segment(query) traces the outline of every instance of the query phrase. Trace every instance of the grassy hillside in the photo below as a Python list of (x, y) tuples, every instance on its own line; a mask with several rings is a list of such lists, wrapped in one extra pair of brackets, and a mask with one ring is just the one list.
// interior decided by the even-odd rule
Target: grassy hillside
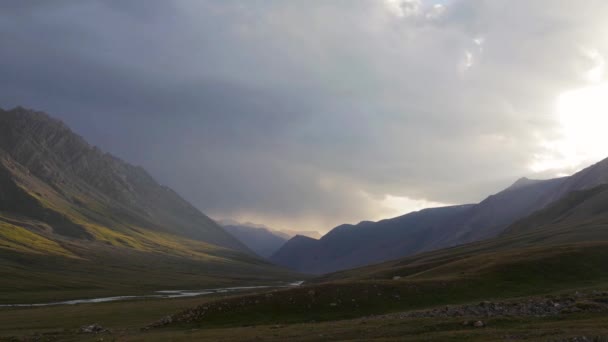
[[(608, 226), (598, 221), (573, 220), (566, 224), (560, 219), (551, 219), (551, 224), (485, 241), (422, 254), (381, 264), (330, 274), (310, 281), (302, 287), (231, 296), (222, 298), (193, 299), (190, 309), (168, 305), (162, 315), (156, 302), (150, 302), (156, 313), (155, 320), (148, 314), (136, 319), (129, 315), (142, 308), (137, 304), (132, 311), (123, 313), (134, 323), (121, 333), (123, 339), (136, 341), (207, 339), (246, 341), (256, 336), (265, 340), (283, 340), (287, 338), (306, 341), (343, 339), (416, 340), (420, 339), (466, 341), (502, 340), (506, 336), (517, 336), (521, 341), (580, 336), (606, 336), (607, 331), (600, 329), (607, 310), (603, 303), (608, 302)], [(525, 317), (498, 314), (487, 316), (490, 308), (518, 305), (526, 306), (541, 302), (544, 310), (553, 310), (551, 314), (529, 311)], [(140, 332), (145, 316), (147, 324), (172, 313), (172, 324)], [(42, 311), (62, 313), (69, 309), (57, 307), (27, 310), (13, 309), (22, 317), (33, 317)], [(463, 325), (464, 320), (483, 320), (489, 328), (476, 329)], [(479, 311), (453, 316), (444, 312), (459, 312), (458, 307), (475, 306)], [(587, 198), (596, 198), (602, 191), (590, 189)], [(59, 334), (68, 340), (74, 336), (74, 329)], [(549, 207), (546, 212), (564, 212), (555, 209), (564, 204), (556, 203), (555, 208)], [(416, 316), (412, 311), (426, 312), (431, 316)], [(554, 303), (569, 303), (567, 308), (555, 307)], [(570, 208), (578, 207), (581, 201), (571, 201)], [(65, 323), (47, 323), (67, 327)], [(598, 218), (604, 215), (597, 209)], [(121, 324), (108, 322), (116, 327)]]
[(131, 165), (90, 145), (61, 122), (51, 118), (46, 114), (21, 108), (0, 112), (0, 175), (3, 186), (0, 190), (0, 211), (22, 214), (50, 224), (61, 235), (65, 236), (92, 239), (78, 226), (84, 223), (93, 223), (115, 230), (129, 230), (133, 226), (156, 232), (166, 233), (246, 252), (250, 252), (245, 246), (172, 190), (156, 182), (143, 168)]
[(70, 186), (57, 189), (28, 174), (27, 170), (13, 164), (8, 166), (0, 177), (3, 184), (2, 193), (9, 205), (4, 206), (5, 211), (0, 211), (0, 304), (42, 302), (100, 296), (141, 294), (156, 290), (182, 288), (197, 288), (229, 284), (248, 283), (301, 278), (259, 259), (252, 255), (222, 247), (202, 241), (157, 230), (143, 222), (141, 226), (112, 213), (111, 209), (88, 197), (76, 194), (71, 202), (66, 199)]
[(549, 294), (576, 289), (601, 287), (608, 285), (608, 243), (597, 243), (545, 248), (534, 248), (508, 252), (491, 253), (440, 261), (417, 263), (392, 263), (372, 268), (355, 270), (320, 279), (319, 283), (300, 288), (277, 291), (270, 296), (253, 296), (217, 303), (220, 311), (207, 304), (205, 309), (199, 308), (193, 311), (200, 315), (200, 326), (235, 324), (244, 320), (251, 324), (307, 322), (352, 318), (384, 313), (480, 301)]
[(40, 113), (18, 108), (11, 111), (0, 111), (0, 304), (46, 302), (87, 297), (144, 294), (157, 290), (181, 288), (200, 288), (230, 284), (273, 282), (279, 280), (298, 280), (300, 276), (261, 260), (240, 242), (170, 189), (159, 184), (141, 168), (130, 165), (89, 145), (60, 122)]
[[(203, 326), (217, 324), (236, 324), (237, 320), (256, 313), (255, 320), (261, 323), (276, 322), (291, 323), (295, 322), (332, 320), (359, 317), (368, 315), (480, 301), (543, 295), (593, 288), (606, 288), (608, 284), (608, 224), (603, 224), (604, 211), (599, 203), (603, 203), (603, 188), (587, 190), (585, 196), (575, 193), (568, 199), (547, 208), (543, 217), (553, 223), (523, 232), (504, 235), (494, 239), (426, 253), (380, 264), (326, 275), (310, 281), (308, 287), (277, 292), (269, 297), (248, 298), (220, 304), (231, 309), (218, 311), (195, 309), (196, 314), (204, 313), (201, 320), (194, 320)], [(581, 201), (572, 199), (588, 198), (593, 205), (584, 205), (583, 208), (594, 208), (595, 215), (573, 215), (581, 205)], [(571, 215), (562, 215), (567, 206)], [(538, 220), (538, 214), (529, 219)]]
[[(295, 324), (246, 325), (200, 329), (173, 327), (141, 331), (141, 327), (168, 311), (177, 311), (186, 307), (191, 303), (204, 304), (206, 299), (168, 301), (132, 302), (47, 308), (0, 310), (0, 340), (13, 341), (12, 336), (28, 336), (30, 340), (53, 341), (154, 341), (278, 341), (476, 341), (553, 341), (557, 342), (582, 341), (605, 342), (608, 338), (608, 317), (605, 312), (572, 314), (554, 317), (506, 317), (484, 318), (487, 327), (479, 329), (463, 325), (463, 321), (476, 317), (414, 318), (405, 319), (398, 315), (390, 315), (325, 322), (310, 322)], [(79, 327), (96, 322), (113, 330), (107, 333), (87, 335), (78, 333)], [(579, 339), (586, 335), (588, 340)]]
[[(608, 243), (589, 244), (536, 248), (458, 258), (453, 261), (435, 259), (435, 266), (421, 260), (381, 265), (375, 269), (355, 270), (347, 277), (343, 274), (335, 280), (294, 288), (241, 295), (160, 302), (155, 300), (66, 307), (0, 309), (0, 318), (12, 323), (0, 324), (0, 336), (20, 336), (34, 332), (45, 332), (57, 340), (74, 340), (88, 337), (76, 334), (79, 326), (99, 322), (114, 331), (106, 337), (137, 341), (210, 339), (215, 340), (248, 341), (255, 337), (262, 340), (277, 341), (288, 339), (307, 341), (324, 340), (417, 340), (421, 338), (441, 341), (504, 340), (504, 336), (518, 336), (517, 340), (531, 340), (586, 335), (591, 336), (606, 335), (608, 331), (602, 328), (606, 312), (601, 303), (608, 301), (608, 265)], [(531, 311), (524, 316), (486, 315), (488, 308), (520, 303), (534, 303), (571, 302), (567, 310), (557, 309), (555, 314), (542, 314)], [(144, 331), (140, 329), (168, 314), (174, 314), (172, 324)], [(456, 314), (465, 305), (479, 307), (478, 312), (452, 315), (442, 314), (448, 305)], [(477, 329), (463, 325), (463, 321), (483, 320), (489, 328)], [(416, 316), (412, 310), (421, 310), (431, 316)], [(94, 341), (107, 335), (90, 337)], [(400, 274), (402, 278), (394, 279), (394, 274)], [(122, 315), (124, 319), (117, 319), (115, 315)]]
[(116, 246), (104, 241), (54, 240), (19, 226), (2, 222), (0, 226), (0, 304), (53, 302), (62, 300), (121, 295), (149, 294), (158, 290), (185, 289), (197, 289), (209, 287), (219, 287), (237, 284), (256, 284), (273, 283), (280, 280), (296, 280), (302, 277), (271, 265), (254, 257), (231, 250), (179, 237), (147, 235), (136, 241), (142, 244), (141, 248)]
[[(548, 228), (555, 231), (558, 227), (562, 230), (574, 227), (584, 230), (590, 227), (597, 227), (608, 223), (608, 185), (602, 185), (586, 190), (572, 192), (560, 200), (545, 208), (517, 222), (507, 229), (502, 235), (506, 236), (542, 230)], [(570, 229), (575, 233), (578, 229)], [(587, 234), (580, 235), (587, 237)]]

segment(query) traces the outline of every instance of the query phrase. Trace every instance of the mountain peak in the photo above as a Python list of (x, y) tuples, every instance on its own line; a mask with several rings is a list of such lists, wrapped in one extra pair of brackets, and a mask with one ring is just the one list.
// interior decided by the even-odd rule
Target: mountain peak
[(294, 242), (299, 241), (307, 241), (305, 242), (312, 241), (317, 241), (317, 239), (312, 238), (308, 236), (297, 234), (288, 241), (290, 241)]
[(542, 181), (543, 180), (528, 179), (530, 178), (525, 177), (521, 177), (508, 188), (509, 189), (516, 189), (524, 187), (538, 183)]

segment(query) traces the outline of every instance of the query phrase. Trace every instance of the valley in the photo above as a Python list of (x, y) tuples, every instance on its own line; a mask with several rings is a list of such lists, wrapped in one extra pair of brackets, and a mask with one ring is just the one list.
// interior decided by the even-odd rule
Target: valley
[(384, 342), (393, 341), (608, 342), (608, 1), (537, 0), (531, 1), (489, 0), (127, 0), (6, 0), (0, 1), (0, 254), (0, 342), (198, 342)]
[[(257, 339), (270, 341), (297, 337), (296, 340), (355, 339), (406, 340), (400, 334), (431, 339), (486, 340), (508, 336), (521, 340), (567, 336), (575, 331), (555, 331), (554, 324), (581, 326), (599, 322), (608, 310), (608, 233), (607, 160), (600, 162), (572, 176), (545, 181), (522, 180), (479, 204), (428, 209), (384, 221), (340, 226), (318, 239), (298, 235), (287, 241), (280, 233), (261, 227), (232, 225), (222, 228), (170, 190), (159, 185), (143, 171), (94, 149), (62, 124), (43, 114), (19, 108), (0, 114), (0, 130), (7, 132), (2, 143), (0, 177), (0, 273), (0, 339), (13, 340), (59, 341), (108, 339), (121, 341), (214, 339), (232, 341)], [(600, 328), (586, 330), (584, 336), (607, 336)], [(75, 151), (80, 156), (74, 160), (65, 159)], [(530, 334), (530, 324), (538, 327)]]

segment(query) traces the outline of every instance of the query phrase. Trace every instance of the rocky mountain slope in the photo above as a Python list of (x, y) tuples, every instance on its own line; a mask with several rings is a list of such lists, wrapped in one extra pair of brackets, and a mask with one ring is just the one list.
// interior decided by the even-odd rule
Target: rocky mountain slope
[(335, 228), (325, 236), (318, 240), (306, 242), (305, 246), (298, 240), (293, 243), (289, 242), (270, 259), (274, 262), (303, 272), (326, 273), (385, 261), (423, 252), (482, 240), (498, 236), (510, 225), (574, 191), (588, 189), (608, 181), (608, 160), (604, 160), (572, 176), (542, 181), (522, 179), (503, 191), (486, 199), (479, 204), (454, 207), (429, 209), (392, 219), (376, 222), (363, 222), (355, 226), (345, 225)]
[[(78, 212), (89, 221), (107, 221), (109, 217), (103, 217), (100, 212), (108, 213), (111, 218), (156, 231), (173, 234), (229, 248), (246, 251), (244, 246), (215, 223), (170, 189), (160, 185), (143, 169), (128, 164), (91, 146), (62, 123), (43, 114), (18, 108), (11, 111), (0, 113), (0, 156), (4, 175), (12, 178), (23, 191), (23, 195), (49, 207), (61, 205), (49, 197), (56, 196), (66, 206)], [(38, 187), (48, 187), (48, 196), (34, 190)], [(13, 208), (28, 216), (30, 207)]]
[(130, 283), (156, 289), (160, 286), (192, 284), (218, 283), (280, 277), (285, 272), (259, 259), (244, 245), (170, 189), (157, 183), (144, 169), (129, 164), (90, 145), (62, 123), (42, 113), (20, 108), (8, 111), (0, 110), (0, 275), (0, 292), (9, 293), (14, 290), (24, 291), (31, 287), (41, 286), (39, 279), (44, 279), (46, 286), (61, 291), (67, 286), (100, 290), (120, 285), (128, 291), (135, 290), (124, 285)]

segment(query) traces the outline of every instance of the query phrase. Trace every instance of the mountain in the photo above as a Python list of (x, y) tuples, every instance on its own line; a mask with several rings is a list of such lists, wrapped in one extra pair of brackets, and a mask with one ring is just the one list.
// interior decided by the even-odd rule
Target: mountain
[[(61, 122), (41, 113), (18, 107), (9, 111), (0, 110), (0, 273), (8, 275), (0, 277), (0, 292), (23, 291), (42, 285), (38, 279), (44, 279), (45, 287), (68, 297), (77, 295), (78, 291), (113, 293), (112, 289), (119, 286), (126, 291), (139, 291), (143, 288), (195, 285), (280, 277), (285, 272), (255, 257), (248, 248), (172, 190), (159, 184), (142, 168), (131, 165), (90, 145)], [(63, 293), (66, 287), (76, 289), (69, 293)]]
[[(112, 218), (118, 218), (135, 225), (145, 224), (147, 228), (160, 232), (171, 233), (225, 247), (246, 251), (245, 247), (209, 218), (201, 213), (172, 190), (157, 183), (144, 169), (130, 165), (89, 145), (80, 137), (71, 132), (64, 124), (43, 114), (18, 108), (12, 111), (2, 113), (0, 117), (0, 148), (3, 152), (2, 164), (5, 173), (24, 174), (17, 178), (21, 185), (34, 186), (35, 182), (41, 181), (51, 189), (63, 204), (82, 209), (80, 214), (96, 220), (104, 221), (108, 219), (97, 215), (92, 208), (101, 208), (112, 214)], [(58, 206), (57, 200), (52, 203), (44, 195), (33, 193), (41, 203), (48, 202), (48, 206)], [(29, 214), (25, 207), (23, 214)]]
[(314, 239), (306, 236), (296, 235), (296, 236), (287, 241), (282, 247), (271, 256), (271, 261), (287, 266), (295, 270), (307, 270), (306, 272), (314, 273), (314, 266), (319, 258), (313, 253), (317, 253), (319, 240)]
[(575, 242), (582, 236), (587, 240), (604, 240), (608, 238), (608, 194), (608, 184), (603, 184), (590, 189), (575, 191), (568, 194), (561, 199), (523, 219), (519, 220), (506, 229), (500, 237), (509, 237), (519, 235), (535, 235), (546, 231), (547, 238), (553, 241), (570, 242)]
[(547, 196), (555, 191), (566, 183), (567, 178), (559, 178), (550, 180), (534, 181), (521, 179), (506, 189), (494, 195), (490, 196), (483, 201), (473, 207), (459, 219), (449, 224), (449, 235), (437, 240), (425, 250), (436, 249), (471, 242), (478, 241), (496, 236), (517, 219), (524, 217), (548, 204)]
[(376, 222), (363, 222), (356, 225), (344, 225), (337, 227), (318, 240), (301, 236), (297, 236), (290, 240), (278, 251), (270, 259), (277, 264), (287, 266), (293, 269), (313, 273), (325, 273), (335, 270), (351, 268), (367, 264), (380, 262), (400, 257), (403, 250), (417, 251), (423, 243), (432, 243), (432, 241), (421, 242), (440, 235), (445, 223), (458, 218), (462, 213), (468, 211), (471, 206), (457, 206), (429, 210), (425, 210), (393, 219)]
[(255, 228), (261, 228), (265, 229), (273, 234), (278, 236), (286, 240), (288, 240), (298, 235), (310, 237), (315, 239), (319, 239), (322, 235), (318, 231), (312, 230), (304, 230), (282, 229), (272, 228), (262, 224), (258, 224), (249, 222), (242, 223), (238, 221), (230, 219), (224, 219), (222, 220), (218, 220), (218, 223), (224, 227), (229, 226), (239, 226)]
[[(608, 249), (608, 184), (602, 184), (595, 187), (574, 191), (534, 213), (517, 221), (508, 227), (498, 236), (491, 239), (423, 253), (378, 264), (338, 272), (320, 277), (316, 282), (374, 279), (391, 279), (397, 276), (403, 280), (430, 279), (449, 279), (468, 278), (492, 275), (490, 279), (494, 281), (515, 277), (509, 280), (509, 286), (541, 280), (551, 286), (561, 286), (560, 281), (552, 282), (551, 278), (561, 278), (587, 285), (592, 281), (608, 282), (608, 264), (606, 260)], [(500, 284), (492, 284), (494, 292), (499, 290)], [(536, 291), (544, 291), (539, 286)]]
[[(555, 322), (559, 322), (566, 337), (585, 329), (602, 326), (608, 307), (608, 294), (605, 290), (608, 280), (608, 183), (594, 187), (571, 192), (540, 210), (520, 220), (506, 229), (500, 236), (486, 240), (418, 254), (386, 262), (324, 275), (310, 280), (304, 286), (274, 292), (270, 295), (261, 293), (209, 302), (174, 315), (171, 320), (161, 320), (162, 326), (171, 325), (175, 328), (194, 322), (194, 326), (213, 324), (235, 324), (234, 315), (250, 317), (249, 324), (265, 325), (280, 324), (283, 329), (288, 329), (289, 325), (328, 321), (323, 338), (339, 340), (360, 338), (362, 333), (379, 330), (378, 339), (387, 340), (387, 327), (409, 325), (412, 329), (402, 333), (393, 332), (389, 339), (400, 341), (409, 336), (413, 342), (420, 339), (420, 329), (424, 330), (425, 337), (434, 332), (441, 332), (428, 340), (444, 341), (448, 337), (460, 337), (464, 340), (501, 340), (516, 329), (528, 331), (535, 320), (548, 322), (547, 330), (539, 333), (535, 324), (533, 341), (556, 337)], [(315, 239), (296, 237), (286, 244), (296, 248), (315, 248)], [(488, 326), (493, 332), (485, 337), (476, 333), (487, 329), (475, 329), (475, 322), (481, 322), (477, 327)], [(585, 326), (572, 328), (571, 322), (582, 320)], [(324, 323), (316, 323), (314, 333), (320, 332)], [(380, 321), (376, 329), (369, 329), (375, 319)], [(427, 210), (417, 215), (432, 217)], [(351, 333), (345, 336), (336, 326)], [(507, 321), (508, 328), (497, 333)], [(288, 337), (295, 329), (283, 335)]]
[(275, 252), (287, 241), (286, 237), (280, 235), (275, 232), (263, 227), (254, 227), (246, 225), (225, 225), (222, 227), (258, 255), (265, 258), (269, 257)]
[(291, 230), (283, 229), (281, 230), (275, 230), (276, 233), (285, 237), (288, 239), (290, 239), (294, 237), (299, 235), (301, 236), (305, 236), (310, 238), (317, 239), (321, 238), (322, 236), (318, 231), (314, 230)]
[(533, 180), (522, 178), (503, 191), (489, 197), (478, 204), (453, 207), (428, 209), (396, 218), (377, 222), (363, 222), (357, 225), (344, 225), (335, 228), (319, 240), (309, 241), (304, 245), (298, 241), (286, 244), (270, 259), (276, 263), (302, 272), (325, 273), (382, 262), (415, 254), (492, 238), (501, 234), (509, 225), (541, 209), (574, 191), (583, 190), (608, 182), (608, 158), (571, 176), (548, 180)]

